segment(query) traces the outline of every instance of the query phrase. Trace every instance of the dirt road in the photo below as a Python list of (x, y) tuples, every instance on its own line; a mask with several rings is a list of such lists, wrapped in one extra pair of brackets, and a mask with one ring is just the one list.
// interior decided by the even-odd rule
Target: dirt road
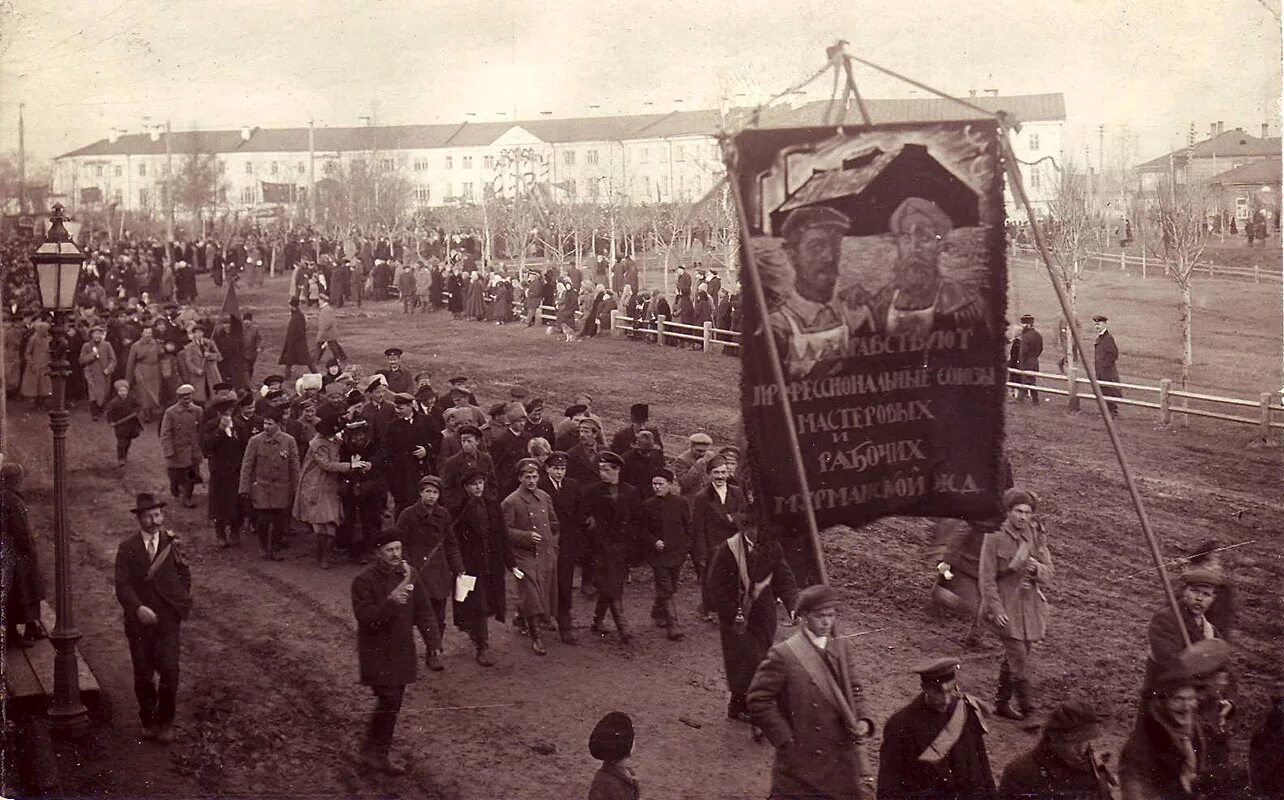
[[(84, 649), (113, 698), (113, 720), (80, 746), (63, 748), (64, 785), (86, 795), (368, 795), (463, 799), (581, 797), (596, 765), (587, 755), (587, 734), (600, 714), (617, 708), (633, 715), (638, 731), (636, 765), (648, 798), (761, 798), (768, 785), (771, 750), (751, 743), (747, 728), (727, 720), (716, 630), (696, 620), (694, 583), (688, 574), (679, 605), (688, 616), (688, 640), (672, 644), (647, 620), (652, 594), (649, 575), (637, 570), (625, 604), (639, 639), (628, 647), (589, 635), (587, 604), (577, 604), (582, 645), (550, 644), (550, 655), (538, 659), (506, 626), (493, 629), (499, 667), (477, 667), (466, 639), (451, 628), (446, 640), (446, 672), (426, 674), (411, 688), (397, 734), (398, 746), (416, 761), (409, 775), (389, 780), (357, 771), (352, 759), (372, 698), (356, 681), (355, 632), (347, 589), (356, 567), (317, 570), (300, 536), (281, 563), (262, 562), (248, 541), (240, 550), (217, 550), (203, 510), (170, 506), (169, 525), (185, 535), (195, 579), (196, 612), (185, 628), (178, 740), (168, 751), (138, 741), (128, 663), (109, 569), (117, 541), (130, 531), (133, 493), (165, 488), (155, 435), (139, 438), (128, 467), (116, 470), (109, 432), (79, 411), (73, 418), (70, 454), (76, 583)], [(1112, 743), (1125, 736), (1144, 659), (1144, 626), (1160, 595), (1099, 419), (1049, 406), (1010, 406), (1010, 447), (1018, 481), (1040, 493), (1057, 568), (1051, 634), (1037, 661), (1040, 703), (1088, 696), (1110, 715)], [(406, 348), (408, 369), (430, 367), (439, 381), (458, 372), (471, 376), (484, 405), (518, 383), (548, 400), (554, 415), (576, 391), (588, 388), (611, 430), (626, 419), (629, 402), (647, 400), (671, 450), (697, 428), (728, 441), (735, 427), (736, 359), (606, 339), (569, 345), (532, 329), (450, 321), (446, 314), (407, 318), (387, 303), (339, 313), (343, 344), (356, 361), (377, 370), (382, 349), (393, 341)], [(1242, 625), (1236, 642), (1245, 724), (1256, 721), (1267, 670), (1277, 663), (1284, 636), (1284, 615), (1275, 581), (1283, 566), (1280, 450), (1247, 448), (1249, 429), (1204, 425), (1177, 432), (1125, 413), (1123, 436), (1168, 553), (1207, 538), (1252, 543), (1236, 551)], [(999, 652), (994, 640), (969, 653), (964, 646), (965, 625), (935, 617), (924, 604), (933, 576), (920, 555), (926, 537), (924, 520), (888, 520), (826, 544), (832, 576), (846, 600), (842, 624), (855, 638), (873, 715), (880, 722), (914, 694), (908, 665), (927, 653), (963, 653), (966, 686), (982, 696), (991, 695)], [(13, 450), (29, 462), (35, 524), (48, 529), (48, 434), (44, 416), (10, 405)], [(269, 283), (270, 294), (242, 298), (261, 321), (269, 348), (257, 372), (273, 363), (285, 322), (281, 287)], [(1005, 723), (995, 725), (990, 744), (996, 769), (1033, 741), (1034, 734)]]

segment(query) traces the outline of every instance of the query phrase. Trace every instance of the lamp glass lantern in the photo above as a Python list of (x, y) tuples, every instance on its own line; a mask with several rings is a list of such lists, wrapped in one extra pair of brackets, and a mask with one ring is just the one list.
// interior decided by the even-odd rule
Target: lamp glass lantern
[(74, 309), (76, 292), (81, 272), (85, 262), (85, 254), (73, 243), (63, 224), (64, 220), (61, 205), (55, 205), (50, 228), (43, 242), (31, 257), (37, 273), (37, 281), (42, 307), (50, 311), (68, 311)]

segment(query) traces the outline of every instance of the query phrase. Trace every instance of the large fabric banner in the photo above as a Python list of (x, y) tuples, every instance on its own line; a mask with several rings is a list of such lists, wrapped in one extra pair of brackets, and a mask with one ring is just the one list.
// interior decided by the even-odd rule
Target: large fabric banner
[(802, 531), (805, 506), (784, 427), (784, 410), (772, 374), (767, 336), (775, 339), (817, 520), (822, 528), (839, 524), (858, 526), (888, 514), (978, 519), (993, 516), (999, 501), (998, 473), (1004, 418), (1006, 278), (1003, 189), (997, 124), (972, 122), (876, 126), (849, 132), (833, 128), (745, 131), (736, 138), (737, 174), (749, 221), (748, 237), (758, 272), (744, 270), (745, 283), (759, 279), (768, 301), (766, 320), (746, 290), (742, 345), (742, 405), (759, 507), (769, 520), (788, 530)]

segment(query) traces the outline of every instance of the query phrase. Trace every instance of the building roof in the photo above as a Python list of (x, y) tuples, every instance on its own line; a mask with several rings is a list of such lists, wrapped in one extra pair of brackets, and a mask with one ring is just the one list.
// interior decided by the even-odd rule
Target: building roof
[[(713, 136), (719, 131), (721, 114), (715, 108), (652, 114), (569, 118), (546, 117), (512, 122), (471, 122), (423, 125), (367, 126), (337, 128), (321, 127), (314, 129), (314, 144), (317, 152), (417, 149), (490, 145), (516, 126), (524, 129), (545, 142), (555, 144), (685, 136)], [(253, 128), (245, 140), (240, 130), (182, 131), (172, 133), (172, 153), (301, 152), (308, 151), (308, 128)], [(980, 118), (984, 115), (946, 99), (867, 99), (866, 104), (874, 123), (938, 121)], [(1065, 119), (1064, 95), (1058, 94), (970, 97), (968, 101), (985, 109), (1007, 111), (1021, 121), (1059, 121)], [(161, 155), (165, 153), (165, 134), (153, 140), (149, 134), (129, 134), (112, 141), (105, 138), (55, 159), (102, 155)], [(796, 108), (776, 107), (762, 113), (761, 127), (820, 126), (829, 101), (819, 101)], [(736, 128), (753, 113), (751, 108), (732, 108), (725, 114), (729, 127)], [(857, 113), (854, 108), (847, 113), (850, 121)]]
[(1135, 169), (1144, 172), (1169, 169), (1172, 159), (1185, 163), (1186, 158), (1220, 158), (1281, 156), (1281, 137), (1260, 138), (1247, 133), (1240, 127), (1216, 135), (1187, 147), (1179, 149), (1138, 165)]
[(1208, 179), (1209, 183), (1227, 186), (1240, 185), (1280, 185), (1282, 175), (1281, 158), (1269, 158), (1251, 162), (1218, 174)]

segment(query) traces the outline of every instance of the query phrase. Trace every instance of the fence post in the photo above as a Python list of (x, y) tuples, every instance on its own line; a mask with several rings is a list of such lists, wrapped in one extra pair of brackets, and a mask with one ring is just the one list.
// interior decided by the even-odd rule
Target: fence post
[(621, 314), (618, 310), (612, 309), (609, 313), (610, 326), (613, 335), (622, 335), (620, 334), (614, 334), (617, 329), (618, 331), (619, 321)]
[(706, 355), (713, 355), (713, 324), (710, 320), (703, 323), (703, 330), (702, 334), (703, 340), (703, 350)]
[(656, 320), (657, 344), (664, 345), (664, 330), (666, 318), (664, 315), (657, 315)]
[(1141, 257), (1141, 275), (1144, 280), (1147, 276), (1147, 254), (1145, 249), (1143, 245)]
[(1255, 263), (1253, 267), (1254, 279), (1254, 283), (1260, 283), (1260, 264)]
[(1172, 383), (1171, 379), (1163, 378), (1159, 384), (1159, 401), (1161, 417), (1161, 424), (1167, 426), (1171, 423), (1170, 391)]
[(1078, 386), (1075, 366), (1072, 359), (1067, 363), (1066, 376), (1068, 383), (1067, 391), (1068, 407), (1070, 411), (1077, 412), (1080, 410), (1080, 401), (1078, 395)]
[(1121, 249), (1120, 256), (1120, 267), (1121, 271), (1126, 271), (1126, 251), (1123, 249)]
[(1272, 393), (1264, 392), (1260, 394), (1260, 407), (1261, 413), (1260, 422), (1263, 440), (1269, 443), (1272, 435), (1271, 424), (1271, 418), (1272, 414), (1271, 409)]

